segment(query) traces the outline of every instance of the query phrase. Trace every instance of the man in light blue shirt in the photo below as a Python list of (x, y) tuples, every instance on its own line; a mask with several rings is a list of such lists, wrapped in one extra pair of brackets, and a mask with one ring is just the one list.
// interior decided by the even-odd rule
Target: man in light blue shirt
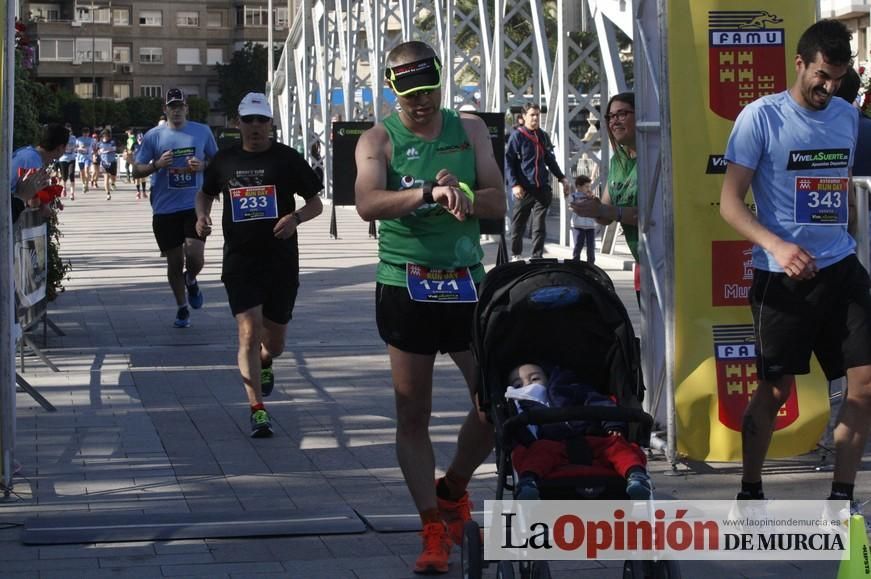
[[(851, 65), (850, 31), (837, 20), (821, 20), (807, 29), (799, 40), (795, 59), (796, 79), (790, 90), (760, 98), (746, 107), (736, 120), (724, 157), (729, 162), (720, 197), (720, 214), (740, 235), (753, 242), (754, 279), (749, 294), (755, 329), (758, 385), (746, 410), (742, 424), (743, 476), (738, 499), (763, 499), (761, 474), (779, 410), (792, 393), (795, 375), (809, 373), (810, 354), (814, 352), (829, 381), (847, 374), (848, 391), (835, 432), (836, 460), (830, 500), (853, 500), (854, 481), (869, 432), (871, 408), (871, 300), (869, 275), (855, 256), (855, 241), (848, 232), (851, 192), (850, 176), (857, 138), (857, 116), (845, 101), (833, 97)], [(755, 215), (744, 202), (751, 184), (757, 209)]]
[(13, 152), (9, 183), (11, 195), (12, 222), (15, 223), (29, 201), (41, 190), (50, 185), (50, 178), (45, 169), (47, 165), (61, 156), (66, 148), (70, 134), (69, 130), (58, 124), (48, 124), (43, 128), (38, 145), (22, 147)]
[(147, 132), (136, 154), (133, 170), (134, 179), (151, 176), (151, 201), (153, 212), (153, 230), (160, 250), (166, 256), (168, 267), (168, 279), (177, 303), (175, 327), (182, 328), (191, 326), (189, 308), (198, 309), (203, 306), (203, 295), (199, 288), (196, 277), (203, 267), (204, 241), (196, 232), (195, 196), (202, 185), (202, 175), (208, 162), (217, 152), (216, 142), (208, 126), (187, 120), (188, 107), (183, 92), (176, 87), (166, 92), (165, 108), (167, 122)]

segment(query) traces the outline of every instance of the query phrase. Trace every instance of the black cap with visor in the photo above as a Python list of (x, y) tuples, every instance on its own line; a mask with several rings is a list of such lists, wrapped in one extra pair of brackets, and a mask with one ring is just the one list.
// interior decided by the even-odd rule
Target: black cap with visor
[(431, 91), (441, 87), (441, 64), (438, 58), (434, 56), (412, 62), (391, 67), (385, 69), (385, 77), (397, 96), (405, 96), (420, 91)]

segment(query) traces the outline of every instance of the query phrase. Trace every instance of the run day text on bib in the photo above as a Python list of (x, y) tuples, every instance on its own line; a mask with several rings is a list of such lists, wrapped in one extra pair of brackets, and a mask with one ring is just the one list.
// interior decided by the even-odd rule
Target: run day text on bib
[(415, 301), (424, 302), (463, 303), (473, 303), (478, 301), (477, 290), (468, 268), (448, 269), (429, 269), (423, 266), (408, 263), (406, 267), (406, 280), (410, 298)]
[(848, 203), (849, 179), (845, 177), (818, 177), (800, 176), (795, 178), (795, 223), (806, 225), (846, 225), (848, 220)]
[(232, 222), (241, 222), (264, 219), (274, 219), (278, 217), (276, 189), (274, 185), (257, 186), (233, 188), (229, 190), (232, 208)]

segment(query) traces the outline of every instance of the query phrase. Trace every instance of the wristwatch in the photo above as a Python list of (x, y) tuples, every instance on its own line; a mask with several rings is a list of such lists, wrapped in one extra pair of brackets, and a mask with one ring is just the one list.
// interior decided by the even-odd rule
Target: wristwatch
[(302, 221), (301, 217), (300, 216), (297, 212), (294, 212), (293, 215), (294, 220), (297, 227), (301, 225)]
[(427, 181), (422, 184), (423, 198), (423, 202), (427, 204), (434, 204), (433, 190), (435, 183), (431, 181)]

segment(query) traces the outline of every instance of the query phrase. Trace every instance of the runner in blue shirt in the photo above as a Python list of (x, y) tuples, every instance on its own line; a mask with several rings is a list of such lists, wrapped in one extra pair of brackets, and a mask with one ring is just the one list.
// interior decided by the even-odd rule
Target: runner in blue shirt
[(72, 133), (70, 122), (64, 125), (70, 134), (67, 145), (63, 154), (58, 160), (58, 164), (63, 188), (63, 195), (65, 198), (69, 194), (71, 200), (75, 200), (75, 177), (76, 149), (77, 139)]
[(101, 133), (100, 140), (96, 145), (96, 149), (100, 159), (100, 165), (103, 171), (104, 177), (104, 187), (107, 196), (106, 201), (111, 200), (111, 193), (115, 188), (115, 183), (117, 172), (117, 147), (115, 142), (112, 138), (109, 130), (104, 129)]
[(86, 126), (81, 129), (81, 136), (76, 139), (76, 144), (75, 148), (76, 156), (76, 162), (78, 165), (80, 176), (84, 186), (83, 193), (89, 192), (89, 184), (91, 179), (92, 165), (92, 157), (94, 144), (94, 140), (90, 135), (90, 128)]
[[(835, 433), (836, 458), (830, 500), (852, 500), (855, 479), (871, 425), (871, 285), (868, 274), (855, 255), (855, 242), (848, 232), (852, 202), (851, 173), (857, 136), (857, 115), (843, 99), (832, 99), (852, 62), (851, 34), (842, 22), (822, 19), (807, 29), (799, 39), (795, 61), (797, 76), (790, 90), (760, 98), (747, 106), (737, 118), (726, 150), (727, 170), (720, 197), (720, 214), (740, 235), (753, 242), (753, 280), (749, 297), (755, 328), (758, 386), (747, 407), (742, 424), (743, 460), (742, 486), (737, 499), (762, 499), (762, 468), (779, 410), (791, 394), (795, 375), (809, 373), (809, 358), (814, 352), (829, 381), (847, 375), (847, 391)], [(744, 200), (751, 185), (757, 212), (750, 211)]]
[(133, 169), (134, 179), (151, 175), (151, 201), (153, 212), (153, 230), (159, 247), (167, 260), (168, 279), (177, 303), (175, 327), (184, 328), (190, 326), (190, 314), (188, 306), (198, 310), (203, 304), (203, 295), (199, 288), (196, 277), (203, 267), (204, 238), (197, 235), (196, 226), (195, 197), (202, 185), (202, 174), (208, 162), (217, 152), (216, 142), (208, 126), (187, 120), (188, 107), (183, 92), (176, 87), (167, 91), (164, 110), (167, 117), (166, 124), (151, 129), (145, 136), (137, 152)]

